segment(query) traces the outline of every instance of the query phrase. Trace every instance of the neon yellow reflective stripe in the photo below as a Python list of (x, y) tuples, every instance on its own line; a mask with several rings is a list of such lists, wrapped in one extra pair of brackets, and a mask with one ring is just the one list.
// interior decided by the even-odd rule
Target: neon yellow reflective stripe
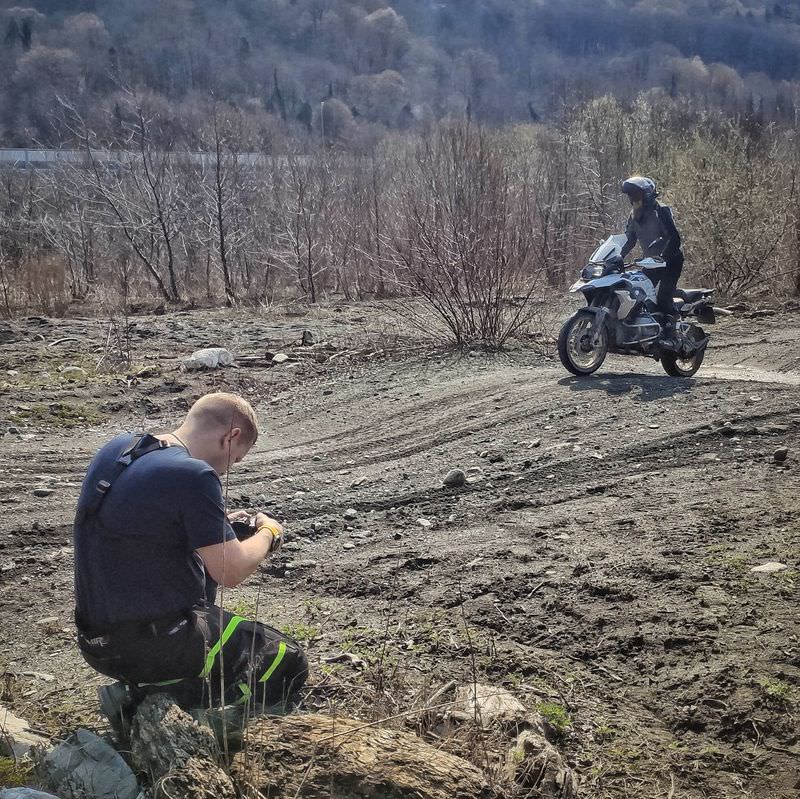
[(271, 665), (264, 673), (259, 680), (259, 682), (266, 682), (271, 677), (282, 661), (285, 655), (287, 647), (285, 643), (282, 640), (279, 645), (278, 651)]
[(213, 668), (215, 659), (224, 645), (244, 618), (237, 616), (233, 616), (229, 621), (220, 639), (209, 652), (206, 659), (204, 667), (199, 676), (203, 678), (207, 677), (211, 672)]

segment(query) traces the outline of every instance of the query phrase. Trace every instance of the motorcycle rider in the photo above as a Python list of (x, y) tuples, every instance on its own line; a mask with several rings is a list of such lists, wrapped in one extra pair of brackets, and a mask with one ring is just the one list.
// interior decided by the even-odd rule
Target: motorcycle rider
[(683, 267), (684, 257), (681, 247), (681, 237), (675, 225), (670, 207), (660, 205), (657, 201), (658, 194), (655, 182), (649, 177), (634, 175), (621, 182), (621, 191), (628, 196), (631, 206), (631, 211), (626, 227), (627, 241), (620, 251), (623, 259), (639, 241), (644, 257), (662, 258), (665, 263), (663, 267), (648, 269), (647, 273), (654, 285), (657, 284), (657, 309), (663, 313), (664, 322), (659, 343), (662, 348), (676, 351), (680, 346), (675, 331), (674, 293)]

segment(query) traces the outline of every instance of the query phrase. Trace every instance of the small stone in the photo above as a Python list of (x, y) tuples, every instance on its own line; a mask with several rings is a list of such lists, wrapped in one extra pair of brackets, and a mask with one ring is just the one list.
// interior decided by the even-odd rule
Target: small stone
[(86, 370), (81, 367), (75, 366), (66, 366), (61, 370), (61, 374), (68, 379), (72, 379), (85, 378), (87, 374)]
[(49, 488), (38, 488), (33, 490), (33, 496), (43, 498), (48, 497), (55, 493), (55, 489)]
[(418, 518), (416, 521), (417, 524), (425, 529), (429, 529), (432, 525), (432, 522), (427, 519), (423, 518)]
[(465, 485), (466, 481), (466, 475), (464, 471), (458, 468), (454, 468), (448, 472), (443, 481), (444, 486), (449, 487), (461, 487)]
[(303, 330), (301, 337), (301, 346), (306, 347), (310, 347), (315, 343), (313, 333), (308, 330)]
[(526, 707), (507, 691), (497, 686), (475, 683), (457, 687), (451, 715), (455, 720), (473, 721), (482, 727), (487, 728), (496, 722), (506, 722), (522, 718), (526, 711)]
[(343, 516), (345, 520), (352, 521), (358, 518), (358, 511), (352, 508), (348, 508), (344, 513)]
[(16, 435), (20, 434), (20, 430), (18, 427), (14, 426), (9, 426), (7, 430), (7, 433)]
[(273, 364), (278, 365), (288, 362), (290, 359), (288, 355), (284, 353), (277, 353), (272, 357), (271, 361)]
[(787, 570), (788, 566), (779, 562), (768, 562), (750, 569), (751, 573), (761, 573), (768, 574), (781, 572)]
[(773, 459), (775, 463), (784, 463), (787, 459), (789, 452), (788, 447), (781, 447), (776, 449), (773, 455)]
[(183, 361), (184, 368), (188, 371), (196, 371), (206, 369), (214, 369), (232, 365), (234, 361), (234, 357), (231, 352), (223, 348), (215, 347), (217, 348), (204, 348), (196, 351)]
[(14, 715), (7, 707), (0, 705), (0, 728), (3, 732), (0, 736), (0, 754), (16, 758), (27, 757), (33, 747), (39, 747), (48, 748), (50, 741), (32, 731), (27, 721)]
[(702, 606), (707, 608), (718, 607), (725, 607), (730, 604), (731, 599), (724, 591), (711, 587), (704, 587), (697, 590), (695, 594)]
[(356, 545), (352, 542), (345, 542), (343, 545), (343, 549), (346, 550), (350, 550), (354, 549)]
[(317, 462), (322, 460), (322, 456), (318, 455), (314, 455), (312, 459), (313, 461), (317, 461)]

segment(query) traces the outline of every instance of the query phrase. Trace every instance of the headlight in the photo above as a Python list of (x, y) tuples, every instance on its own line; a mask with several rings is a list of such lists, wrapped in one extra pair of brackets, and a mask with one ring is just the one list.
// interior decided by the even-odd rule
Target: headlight
[(588, 264), (583, 270), (581, 276), (583, 280), (590, 280), (601, 277), (603, 276), (605, 267), (601, 264)]

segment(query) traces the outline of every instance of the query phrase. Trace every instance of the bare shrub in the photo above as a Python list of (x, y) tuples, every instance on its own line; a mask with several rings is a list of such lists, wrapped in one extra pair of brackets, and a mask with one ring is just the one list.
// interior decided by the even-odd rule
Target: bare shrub
[(782, 165), (778, 142), (757, 144), (731, 124), (720, 136), (698, 134), (687, 150), (678, 156), (678, 168), (669, 192), (675, 197), (679, 223), (684, 235), (691, 270), (705, 283), (718, 289), (723, 296), (734, 298), (752, 293), (761, 282), (768, 288), (767, 276), (778, 274), (782, 269), (781, 247), (784, 237), (793, 221), (791, 210), (797, 189)]
[(497, 348), (526, 321), (530, 298), (537, 285), (539, 271), (534, 260), (530, 231), (531, 199), (527, 175), (515, 173), (498, 137), (464, 123), (440, 128), (421, 141), (408, 158), (400, 206), (403, 220), (394, 241), (394, 256), (400, 267), (396, 277), (403, 291), (423, 297), (459, 344), (478, 343)]

